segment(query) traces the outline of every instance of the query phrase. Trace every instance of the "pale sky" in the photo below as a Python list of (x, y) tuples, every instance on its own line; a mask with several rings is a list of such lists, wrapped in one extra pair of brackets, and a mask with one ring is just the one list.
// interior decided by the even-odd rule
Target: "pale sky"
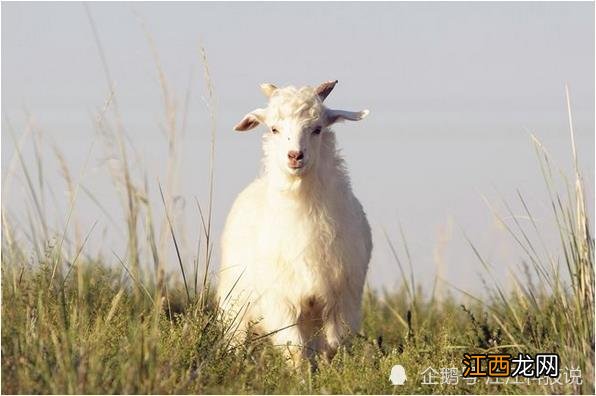
[[(580, 162), (587, 180), (591, 215), (594, 201), (594, 3), (572, 3), (364, 3), (92, 3), (88, 6), (94, 18), (111, 73), (126, 130), (144, 162), (135, 170), (147, 169), (156, 215), (164, 214), (157, 193), (157, 179), (164, 180), (167, 145), (159, 125), (165, 121), (156, 68), (140, 19), (146, 22), (181, 114), (187, 90), (190, 85), (186, 130), (181, 151), (180, 202), (185, 202), (189, 267), (196, 236), (198, 220), (193, 196), (206, 203), (209, 124), (199, 47), (205, 46), (217, 100), (215, 231), (219, 239), (224, 220), (236, 194), (258, 174), (262, 128), (248, 134), (235, 134), (231, 128), (245, 113), (266, 102), (257, 86), (264, 81), (282, 85), (314, 85), (333, 78), (340, 82), (327, 100), (328, 106), (350, 110), (370, 109), (371, 115), (363, 122), (338, 125), (335, 129), (352, 177), (355, 194), (361, 199), (373, 229), (375, 247), (368, 278), (371, 284), (391, 286), (401, 281), (396, 262), (392, 260), (381, 230), (385, 229), (405, 259), (399, 229), (400, 223), (408, 243), (416, 279), (428, 288), (438, 268), (449, 282), (467, 290), (479, 291), (478, 275), (484, 272), (463, 237), (465, 232), (495, 267), (498, 278), (505, 282), (508, 265), (514, 268), (523, 256), (510, 237), (497, 225), (484, 198), (501, 211), (504, 198), (518, 215), (523, 213), (516, 194), (520, 189), (543, 228), (545, 241), (556, 242), (547, 195), (529, 133), (536, 133), (565, 172), (571, 168), (571, 154), (564, 91), (565, 81), (570, 87)], [(2, 175), (5, 180), (14, 146), (6, 128), (8, 119), (19, 137), (26, 129), (25, 108), (33, 115), (47, 142), (54, 141), (64, 153), (77, 180), (94, 138), (93, 115), (104, 103), (109, 93), (90, 25), (82, 3), (2, 3)], [(90, 245), (91, 252), (110, 247), (122, 254), (121, 238), (99, 209), (82, 193), (77, 202), (77, 217), (84, 232), (97, 220), (99, 225)], [(122, 213), (109, 179), (101, 145), (96, 142), (82, 183), (118, 218)], [(57, 208), (48, 192), (46, 207), (50, 216), (63, 223), (67, 213), (64, 183), (48, 142), (44, 149), (46, 184), (55, 191)], [(24, 180), (18, 171), (3, 197), (14, 222), (24, 224), (27, 217), (22, 205)], [(25, 141), (24, 156), (32, 161), (32, 142)]]

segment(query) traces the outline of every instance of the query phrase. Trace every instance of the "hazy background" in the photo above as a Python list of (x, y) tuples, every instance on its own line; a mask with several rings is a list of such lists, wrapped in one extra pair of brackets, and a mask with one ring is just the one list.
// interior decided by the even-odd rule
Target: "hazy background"
[[(206, 204), (209, 143), (209, 123), (199, 46), (205, 47), (217, 98), (217, 133), (215, 173), (215, 233), (219, 239), (225, 217), (237, 193), (258, 174), (261, 130), (237, 135), (231, 128), (245, 113), (265, 103), (258, 83), (313, 85), (332, 78), (340, 82), (326, 102), (331, 107), (353, 110), (370, 109), (372, 114), (362, 122), (341, 124), (335, 128), (349, 167), (355, 192), (365, 207), (374, 232), (374, 252), (369, 274), (370, 284), (394, 286), (401, 278), (383, 236), (383, 227), (405, 257), (399, 230), (400, 223), (407, 241), (417, 280), (429, 288), (437, 271), (452, 284), (477, 293), (481, 288), (477, 274), (484, 271), (463, 237), (464, 231), (495, 267), (499, 279), (507, 281), (507, 267), (515, 267), (523, 256), (509, 235), (497, 224), (482, 196), (502, 211), (502, 199), (509, 201), (516, 214), (524, 214), (516, 196), (518, 188), (530, 206), (554, 255), (557, 247), (547, 195), (529, 134), (536, 133), (563, 171), (570, 171), (571, 154), (563, 83), (570, 84), (580, 162), (586, 178), (590, 215), (594, 213), (594, 3), (357, 3), (92, 3), (88, 6), (94, 18), (112, 76), (126, 130), (143, 160), (136, 169), (147, 168), (156, 216), (164, 214), (156, 193), (158, 178), (164, 181), (167, 143), (159, 124), (165, 121), (156, 67), (139, 17), (146, 21), (181, 113), (189, 86), (188, 115), (181, 156), (179, 202), (185, 203), (185, 258), (190, 266), (199, 222), (193, 196)], [(47, 142), (55, 141), (70, 164), (77, 181), (92, 143), (96, 141), (82, 182), (118, 220), (123, 214), (106, 168), (106, 159), (94, 132), (93, 115), (104, 104), (109, 92), (87, 15), (81, 3), (2, 3), (2, 155), (3, 201), (12, 222), (25, 228), (27, 217), (22, 205), (26, 183), (17, 165), (9, 185), (5, 184), (15, 149), (7, 127), (9, 121), (18, 137), (24, 132), (29, 111)], [(94, 203), (80, 193), (75, 211), (84, 233), (97, 220), (99, 225), (90, 239), (89, 253), (102, 250), (112, 262), (111, 249), (124, 256), (123, 232), (113, 227)], [(43, 146), (44, 175), (48, 189), (45, 206), (59, 231), (67, 215), (65, 184), (49, 146)], [(26, 160), (32, 161), (33, 147), (30, 138), (22, 149)]]

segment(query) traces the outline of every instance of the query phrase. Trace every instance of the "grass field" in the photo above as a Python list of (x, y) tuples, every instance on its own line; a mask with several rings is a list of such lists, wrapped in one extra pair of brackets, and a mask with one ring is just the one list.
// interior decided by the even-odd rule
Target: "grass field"
[[(297, 370), (288, 369), (279, 351), (261, 339), (236, 348), (230, 346), (229, 335), (233, 330), (220, 320), (210, 298), (195, 297), (187, 304), (183, 285), (168, 286), (168, 298), (153, 287), (141, 290), (130, 279), (126, 271), (109, 270), (100, 263), (80, 263), (70, 272), (61, 270), (52, 276), (52, 259), (32, 267), (26, 266), (4, 251), (2, 269), (2, 393), (430, 393), (594, 393), (592, 320), (588, 307), (581, 307), (573, 295), (528, 295), (522, 292), (464, 306), (450, 298), (439, 301), (423, 300), (420, 294), (413, 303), (406, 288), (391, 294), (366, 293), (363, 330), (329, 362), (320, 361), (314, 373), (307, 365)], [(487, 385), (484, 378), (473, 386), (460, 379), (456, 385), (422, 385), (422, 372), (428, 368), (460, 368), (463, 352), (499, 352), (518, 353), (557, 352), (563, 364), (582, 369), (582, 385), (540, 385), (533, 381), (528, 385)], [(392, 386), (388, 376), (394, 363), (406, 367), (408, 378), (404, 386)]]
[[(114, 91), (96, 118), (97, 131), (105, 146), (118, 161), (110, 170), (126, 215), (127, 256), (90, 257), (84, 253), (88, 238), (72, 230), (71, 219), (80, 189), (58, 149), (56, 154), (69, 189), (70, 208), (66, 231), (51, 233), (38, 202), (43, 183), (36, 183), (34, 170), (44, 166), (39, 157), (32, 163), (24, 161), (15, 137), (16, 161), (27, 185), (30, 213), (29, 224), (12, 224), (2, 203), (2, 393), (464, 393), (594, 393), (594, 244), (585, 207), (583, 180), (577, 165), (571, 178), (563, 180), (567, 190), (559, 194), (548, 156), (539, 141), (533, 138), (550, 196), (545, 197), (558, 226), (560, 245), (548, 249), (562, 254), (555, 258), (546, 253), (543, 246), (534, 242), (541, 231), (531, 215), (530, 205), (521, 196), (518, 205), (530, 221), (531, 229), (520, 226), (512, 212), (503, 224), (526, 255), (518, 274), (525, 274), (506, 287), (491, 283), (489, 297), (481, 298), (459, 293), (440, 298), (422, 291), (405, 276), (401, 289), (390, 291), (365, 291), (363, 327), (330, 361), (318, 360), (316, 370), (307, 364), (291, 370), (278, 350), (263, 337), (233, 347), (230, 335), (236, 330), (222, 320), (213, 299), (210, 271), (215, 236), (211, 231), (212, 167), (209, 171), (208, 206), (200, 209), (202, 222), (201, 253), (185, 273), (179, 256), (180, 277), (173, 278), (164, 273), (169, 256), (163, 246), (179, 251), (175, 221), (168, 216), (160, 226), (153, 216), (159, 212), (168, 214), (173, 202), (170, 186), (175, 177), (176, 142), (180, 121), (156, 52), (154, 52), (165, 105), (165, 127), (169, 141), (168, 175), (158, 205), (147, 201), (147, 182), (129, 168), (130, 145), (125, 140)], [(457, 369), (461, 374), (463, 353), (557, 353), (561, 360), (561, 384), (543, 384), (535, 379), (521, 384), (487, 384), (484, 377), (473, 383), (456, 376), (451, 383), (423, 384), (425, 370)], [(404, 386), (393, 386), (388, 378), (394, 364), (404, 365), (408, 377)], [(490, 278), (492, 265), (470, 244)], [(208, 106), (213, 92), (204, 53)], [(581, 382), (571, 383), (567, 369), (581, 370)], [(19, 228), (26, 228), (27, 241), (17, 239)], [(213, 160), (215, 131), (213, 126), (210, 155)]]

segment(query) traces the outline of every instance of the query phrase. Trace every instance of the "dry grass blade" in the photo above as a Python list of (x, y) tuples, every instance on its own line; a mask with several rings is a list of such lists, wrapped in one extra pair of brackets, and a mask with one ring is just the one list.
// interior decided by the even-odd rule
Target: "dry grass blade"
[(15, 152), (19, 161), (22, 170), (25, 177), (28, 189), (30, 194), (33, 201), (34, 207), (37, 213), (37, 218), (41, 223), (43, 235), (44, 240), (48, 238), (48, 228), (45, 215), (42, 209), (42, 205), (40, 199), (39, 194), (34, 186), (32, 179), (21, 152), (20, 146), (15, 137), (14, 132), (8, 123), (8, 131), (12, 139), (15, 148)]
[(205, 268), (201, 301), (201, 307), (204, 308), (205, 301), (209, 291), (209, 285), (207, 281), (208, 271), (211, 259), (212, 245), (211, 239), (213, 208), (214, 182), (215, 143), (216, 131), (216, 111), (214, 89), (213, 82), (210, 71), (205, 48), (201, 44), (200, 49), (200, 54), (202, 62), (204, 74), (204, 80), (206, 85), (207, 97), (205, 101), (209, 112), (211, 124), (211, 136), (209, 160), (209, 178), (208, 195), (207, 220), (204, 219), (202, 211), (197, 199), (195, 198), (198, 206), (205, 235)]
[[(75, 198), (75, 188), (71, 173), (66, 160), (64, 156), (58, 147), (53, 141), (52, 147), (54, 154), (60, 166), (61, 172), (66, 184), (70, 202), (74, 202)], [(81, 246), (81, 236), (80, 225), (76, 217), (76, 214), (73, 208), (73, 213), (75, 232), (74, 243), (75, 241), (75, 247)]]
[(87, 243), (89, 238), (96, 226), (98, 222), (96, 221), (95, 221), (92, 226), (91, 228), (85, 237), (68, 270), (63, 279), (61, 287), (63, 288), (68, 279), (69, 276), (71, 272), (76, 266), (78, 262), (78, 260), (84, 248)]
[[(110, 95), (105, 110), (111, 107), (114, 113), (117, 127), (117, 132), (114, 137), (116, 138), (120, 158), (122, 162), (123, 182), (126, 193), (127, 210), (128, 242), (129, 255), (132, 263), (134, 273), (138, 273), (139, 262), (137, 228), (138, 218), (137, 195), (130, 173), (126, 147), (124, 141), (126, 134), (123, 126), (113, 82), (108, 65), (107, 59), (104, 51), (94, 19), (87, 3), (83, 3), (98, 51), (104, 72)], [(103, 119), (103, 113), (97, 120), (101, 130), (101, 122)]]
[(64, 242), (67, 238), (67, 233), (71, 218), (73, 214), (78, 193), (78, 189), (80, 184), (87, 169), (88, 164), (94, 145), (93, 141), (89, 149), (79, 176), (79, 180), (76, 185), (70, 202), (67, 216), (63, 232), (60, 240), (55, 250), (53, 259), (54, 261), (53, 265), (51, 278), (48, 287), (51, 287), (56, 273), (56, 271), (61, 262), (62, 258), (62, 250)]
[(176, 252), (183, 279), (186, 294), (188, 303), (190, 304), (191, 299), (185, 272), (178, 244), (177, 239), (174, 232), (172, 223), (170, 218), (161, 186), (160, 184), (159, 187), (161, 197), (170, 231), (172, 237)]
[[(152, 256), (154, 265), (154, 270), (157, 287), (158, 290), (161, 290), (164, 285), (164, 270), (162, 266), (162, 262), (159, 255), (154, 227), (152, 211), (151, 206), (148, 201), (145, 201), (146, 209), (146, 228), (148, 231), (148, 241)], [(148, 184), (147, 177), (145, 177), (145, 191), (148, 192)]]
[(414, 293), (413, 286), (408, 281), (400, 259), (398, 254), (394, 246), (385, 229), (383, 227), (383, 233), (387, 242), (389, 246), (393, 257), (397, 264), (404, 283), (406, 287), (406, 290), (410, 299), (410, 301), (414, 302)]
[(124, 269), (134, 282), (137, 287), (141, 290), (144, 291), (147, 296), (154, 305), (156, 303), (155, 302), (153, 298), (145, 286), (133, 275), (124, 262), (116, 253), (112, 251), (113, 254)]

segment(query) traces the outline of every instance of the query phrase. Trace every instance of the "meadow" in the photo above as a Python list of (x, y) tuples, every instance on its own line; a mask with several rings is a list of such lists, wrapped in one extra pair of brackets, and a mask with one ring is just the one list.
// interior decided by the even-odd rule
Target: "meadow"
[[(44, 164), (39, 156), (27, 162), (21, 152), (21, 140), (8, 124), (3, 127), (3, 137), (11, 136), (15, 147), (15, 165), (22, 174), (28, 193), (28, 224), (12, 222), (2, 202), (2, 393), (187, 393), (480, 393), (594, 393), (594, 243), (586, 210), (585, 185), (578, 165), (570, 106), (570, 135), (576, 172), (566, 177), (554, 169), (547, 152), (537, 137), (531, 136), (549, 194), (543, 199), (550, 204), (560, 237), (559, 246), (545, 246), (540, 240), (541, 228), (532, 215), (532, 204), (520, 196), (499, 219), (525, 255), (513, 284), (502, 285), (492, 278), (492, 266), (470, 240), (470, 246), (487, 276), (488, 296), (475, 296), (455, 288), (445, 296), (438, 296), (434, 290), (423, 290), (414, 280), (406, 242), (389, 242), (403, 280), (398, 290), (366, 290), (363, 305), (364, 318), (361, 331), (350, 338), (331, 361), (318, 360), (315, 367), (305, 362), (302, 367), (290, 369), (278, 349), (261, 336), (238, 346), (230, 343), (235, 328), (223, 320), (214, 300), (212, 272), (218, 266), (212, 256), (219, 236), (212, 233), (213, 168), (208, 169), (207, 206), (196, 202), (202, 230), (193, 263), (184, 262), (179, 251), (180, 235), (176, 217), (172, 215), (177, 139), (182, 124), (157, 53), (153, 48), (164, 104), (164, 125), (170, 149), (167, 163), (168, 175), (163, 186), (159, 185), (160, 202), (150, 201), (148, 176), (130, 166), (134, 143), (126, 139), (113, 82), (98, 44), (111, 94), (93, 120), (103, 148), (116, 160), (107, 165), (125, 214), (127, 255), (91, 256), (85, 249), (90, 237), (75, 228), (73, 217), (78, 195), (85, 193), (57, 146), (54, 150), (69, 192), (65, 228), (52, 230), (40, 203), (44, 182), (38, 177)], [(474, 384), (458, 375), (441, 378), (442, 369), (455, 368), (460, 374), (464, 353), (558, 353), (561, 364), (561, 383), (543, 383), (534, 379), (520, 384), (494, 384), (481, 377)], [(388, 378), (394, 364), (404, 365), (408, 376), (405, 385), (393, 386)], [(213, 90), (205, 52), (201, 51), (205, 74), (207, 106), (212, 106)], [(204, 149), (214, 162), (216, 135), (215, 114), (212, 110), (211, 146)], [(430, 367), (439, 373), (434, 384), (425, 384), (424, 374)], [(572, 381), (567, 369), (581, 370), (581, 380)], [(521, 211), (530, 221), (521, 225), (514, 213)], [(166, 272), (172, 261), (179, 273)], [(3, 190), (3, 198), (10, 197), (10, 191)], [(104, 211), (98, 198), (97, 211)]]

